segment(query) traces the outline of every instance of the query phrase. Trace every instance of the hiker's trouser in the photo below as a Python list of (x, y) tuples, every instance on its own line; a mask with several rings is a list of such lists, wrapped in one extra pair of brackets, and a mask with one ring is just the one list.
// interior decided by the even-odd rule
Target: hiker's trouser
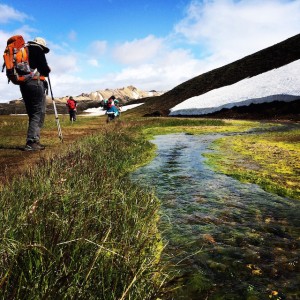
[(76, 121), (76, 110), (69, 110), (70, 121), (73, 121), (71, 120)]
[(28, 82), (20, 85), (20, 89), (25, 105), (26, 109), (29, 119), (27, 134), (27, 142), (30, 141), (34, 142), (39, 141), (40, 137), (40, 131), (44, 123), (46, 108), (46, 99), (45, 90), (44, 86), (43, 81), (36, 80), (32, 80)]

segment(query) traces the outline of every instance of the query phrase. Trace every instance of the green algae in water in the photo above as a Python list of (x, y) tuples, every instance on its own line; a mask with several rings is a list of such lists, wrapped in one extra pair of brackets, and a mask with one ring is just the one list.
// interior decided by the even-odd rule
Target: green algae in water
[(165, 254), (166, 258), (172, 261), (178, 273), (176, 285), (181, 286), (173, 296), (178, 299), (277, 299), (276, 297), (295, 299), (300, 296), (298, 289), (299, 278), (299, 232), (300, 218), (299, 214), (300, 202), (267, 193), (255, 185), (242, 183), (225, 175), (215, 173), (204, 164), (204, 158), (201, 154), (208, 152), (208, 148), (212, 141), (222, 135), (193, 136), (184, 134), (174, 134), (165, 136), (157, 136), (154, 141), (158, 148), (156, 158), (148, 165), (135, 172), (133, 178), (145, 184), (155, 186), (157, 195), (162, 204), (160, 227), (164, 238), (168, 243)]

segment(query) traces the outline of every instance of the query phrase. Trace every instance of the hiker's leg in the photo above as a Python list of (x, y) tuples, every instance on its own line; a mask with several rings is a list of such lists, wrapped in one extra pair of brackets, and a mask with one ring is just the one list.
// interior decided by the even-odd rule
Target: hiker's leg
[(76, 119), (76, 111), (72, 110), (70, 113), (70, 119), (73, 121), (77, 120)]
[(40, 132), (42, 127), (43, 127), (45, 119), (46, 111), (46, 96), (43, 90), (43, 95), (41, 99), (41, 110), (39, 126), (39, 139), (40, 137)]
[(33, 141), (31, 142), (39, 141), (40, 137), (40, 130), (43, 125), (45, 117), (45, 97), (43, 83), (36, 80), (31, 80), (31, 81), (20, 86), (21, 94), (22, 94), (26, 109), (29, 119), (27, 134), (27, 141)]

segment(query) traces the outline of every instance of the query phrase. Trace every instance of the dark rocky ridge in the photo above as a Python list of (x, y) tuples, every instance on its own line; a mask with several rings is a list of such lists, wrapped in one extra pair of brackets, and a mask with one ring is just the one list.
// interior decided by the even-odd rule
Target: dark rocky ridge
[[(162, 95), (157, 97), (140, 99), (130, 102), (130, 104), (139, 103), (146, 103), (134, 109), (135, 113), (138, 113), (144, 116), (167, 116), (171, 108), (189, 98), (203, 94), (211, 90), (219, 88), (224, 86), (233, 84), (248, 77), (252, 77), (257, 75), (285, 65), (294, 61), (300, 59), (300, 33), (286, 40), (257, 52), (234, 62), (195, 77), (179, 85)], [(213, 116), (220, 117), (226, 113), (215, 113)], [(280, 116), (280, 109), (277, 108), (277, 116)], [(226, 116), (230, 117), (230, 110), (228, 110)], [(299, 100), (295, 105), (299, 108)], [(281, 102), (285, 107), (289, 105)], [(253, 114), (253, 107), (251, 107), (252, 112)], [(128, 114), (132, 113), (128, 110)], [(270, 107), (274, 104), (270, 104)]]
[[(211, 118), (234, 119), (256, 120), (289, 121), (300, 122), (300, 96), (299, 99), (290, 102), (278, 101), (274, 101), (270, 103), (251, 104), (248, 106), (242, 106), (238, 107), (236, 106), (230, 109), (223, 109), (219, 111), (209, 114), (205, 115), (201, 115), (200, 117)], [(180, 115), (180, 117), (196, 117), (194, 116), (188, 116)]]

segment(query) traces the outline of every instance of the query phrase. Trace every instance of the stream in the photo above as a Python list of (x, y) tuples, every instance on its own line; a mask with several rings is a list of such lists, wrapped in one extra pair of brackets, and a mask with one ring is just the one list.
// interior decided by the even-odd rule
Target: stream
[(164, 257), (174, 272), (174, 282), (183, 287), (178, 289), (174, 299), (278, 299), (300, 299), (299, 285), (300, 281), (299, 255), (300, 217), (300, 201), (285, 198), (266, 192), (256, 185), (243, 183), (228, 176), (212, 171), (206, 164), (202, 154), (212, 151), (208, 148), (213, 141), (223, 136), (222, 134), (192, 135), (182, 133), (158, 136), (152, 141), (157, 147), (157, 157), (149, 164), (140, 168), (132, 174), (132, 179), (146, 186), (154, 187), (156, 195), (161, 200), (160, 229), (166, 247)]

